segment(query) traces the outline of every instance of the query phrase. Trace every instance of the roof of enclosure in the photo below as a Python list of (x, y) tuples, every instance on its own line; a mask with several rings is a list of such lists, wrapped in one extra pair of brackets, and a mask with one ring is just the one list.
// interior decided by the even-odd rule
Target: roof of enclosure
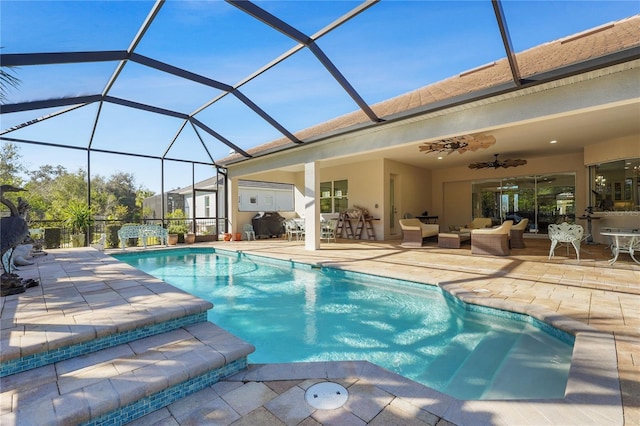
[(241, 160), (314, 141), (323, 135), (365, 126), (374, 126), (418, 113), (530, 86), (639, 57), (638, 2), (525, 2), (490, 0), (476, 2), (388, 1), (344, 2), (272, 1), (215, 1), (31, 2), (1, 1), (2, 62), (20, 81), (18, 88), (9, 91), (2, 105), (2, 140), (208, 164)]

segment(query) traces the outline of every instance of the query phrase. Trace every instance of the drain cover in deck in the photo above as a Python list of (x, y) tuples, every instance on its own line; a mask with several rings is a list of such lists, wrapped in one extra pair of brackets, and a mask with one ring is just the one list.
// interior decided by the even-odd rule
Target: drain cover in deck
[(308, 404), (317, 409), (329, 410), (338, 408), (344, 405), (348, 398), (348, 393), (347, 389), (337, 383), (329, 382), (322, 382), (311, 386), (306, 390), (305, 397)]

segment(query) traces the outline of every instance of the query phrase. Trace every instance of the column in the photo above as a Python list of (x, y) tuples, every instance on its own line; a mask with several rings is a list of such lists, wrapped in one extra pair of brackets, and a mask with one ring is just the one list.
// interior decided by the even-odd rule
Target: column
[(320, 206), (317, 197), (320, 188), (319, 175), (319, 166), (317, 162), (311, 162), (305, 164), (305, 241), (305, 250), (316, 250), (320, 248)]

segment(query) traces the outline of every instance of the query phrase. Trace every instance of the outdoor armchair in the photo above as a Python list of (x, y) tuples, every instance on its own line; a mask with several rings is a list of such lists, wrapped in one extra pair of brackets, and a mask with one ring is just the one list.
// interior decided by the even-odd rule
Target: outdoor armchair
[(510, 235), (511, 248), (525, 248), (524, 240), (523, 235), (527, 227), (529, 222), (529, 218), (524, 218), (515, 225), (511, 226)]
[(469, 232), (474, 229), (479, 229), (490, 228), (492, 225), (492, 219), (490, 218), (481, 217), (477, 218), (474, 218), (471, 223), (466, 225), (462, 228), (459, 230), (462, 231)]
[(472, 254), (480, 254), (504, 256), (510, 254), (509, 245), (510, 230), (513, 224), (513, 220), (506, 220), (499, 226), (494, 228), (478, 229), (473, 229), (471, 232), (471, 250)]
[(410, 219), (401, 219), (399, 222), (403, 235), (403, 239), (402, 246), (409, 247), (418, 247), (422, 246), (424, 238), (433, 237), (439, 234), (439, 224), (427, 224), (423, 223), (418, 219), (412, 218)]

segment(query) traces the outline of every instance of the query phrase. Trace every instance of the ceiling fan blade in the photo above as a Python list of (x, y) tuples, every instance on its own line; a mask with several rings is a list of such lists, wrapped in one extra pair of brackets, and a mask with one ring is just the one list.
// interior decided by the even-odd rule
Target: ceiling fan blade
[(485, 168), (492, 167), (492, 163), (484, 162), (480, 163), (473, 163), (468, 166), (471, 169), (480, 169)]
[(515, 167), (527, 164), (527, 160), (517, 159), (509, 159), (502, 162), (501, 162), (500, 166), (506, 168), (511, 167)]

